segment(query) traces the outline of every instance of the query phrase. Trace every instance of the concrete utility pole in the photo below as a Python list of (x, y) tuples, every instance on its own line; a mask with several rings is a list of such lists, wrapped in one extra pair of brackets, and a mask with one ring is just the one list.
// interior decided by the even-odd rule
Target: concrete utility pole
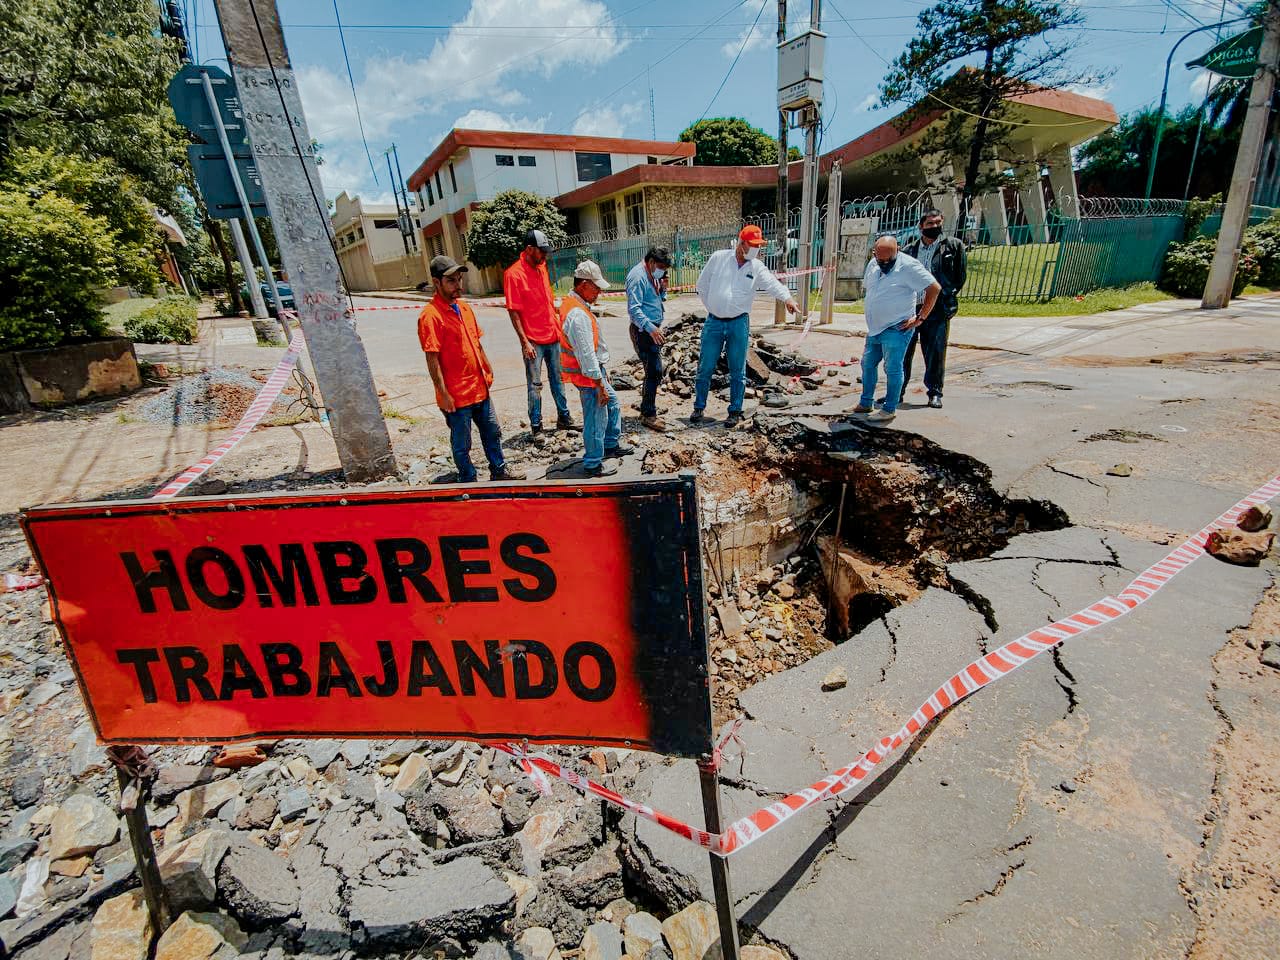
[[(779, 272), (786, 270), (788, 261), (787, 236), (788, 188), (788, 118), (786, 110), (779, 110), (778, 157), (778, 180), (775, 210), (775, 241), (780, 257)], [(786, 38), (786, 21), (787, 5), (786, 0), (778, 0), (777, 29), (777, 44), (782, 44)], [(786, 324), (787, 316), (784, 304), (780, 302), (775, 302), (775, 325)]]
[(257, 281), (256, 274), (240, 222), (234, 218), (228, 222), (251, 302), (254, 316), (259, 319), (267, 319), (269, 315), (263, 299), (261, 289)]
[(348, 481), (370, 481), (396, 475), (397, 467), (365, 351), (356, 329), (332, 241), (332, 234), (296, 82), (286, 48), (275, 0), (215, 0), (225, 48), (232, 69), (284, 265), (288, 272), (302, 329), (331, 422), (340, 461)]
[(820, 324), (832, 324), (833, 316), (839, 258), (839, 244), (841, 220), (840, 206), (842, 171), (842, 157), (838, 156), (834, 159), (828, 175), (827, 217), (824, 235), (824, 267), (826, 271), (822, 276), (822, 296)]
[(1275, 0), (1270, 0), (1265, 17), (1263, 42), (1258, 55), (1258, 68), (1254, 76), (1247, 113), (1239, 144), (1229, 192), (1218, 236), (1216, 248), (1202, 302), (1202, 309), (1224, 308), (1229, 303), (1240, 254), (1240, 250), (1252, 203), (1254, 187), (1265, 142), (1277, 66), (1280, 62), (1280, 7)]
[[(821, 117), (821, 103), (819, 102), (804, 111), (804, 125), (806, 129), (805, 152), (803, 169), (798, 269), (807, 270), (813, 266), (813, 240), (816, 200), (817, 178), (817, 140)], [(812, 276), (806, 274), (801, 277), (799, 283), (799, 306), (801, 317), (808, 315)], [(821, 0), (811, 0), (810, 30), (818, 31), (821, 27)]]

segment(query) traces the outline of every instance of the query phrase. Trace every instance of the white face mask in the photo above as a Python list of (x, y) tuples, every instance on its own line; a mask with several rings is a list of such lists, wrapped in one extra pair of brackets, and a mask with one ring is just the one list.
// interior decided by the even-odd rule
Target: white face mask
[(745, 258), (748, 260), (755, 260), (758, 256), (760, 251), (760, 247), (749, 246), (745, 253)]
[(665, 275), (667, 271), (663, 268), (655, 268), (653, 271), (653, 276), (655, 280), (661, 280)]

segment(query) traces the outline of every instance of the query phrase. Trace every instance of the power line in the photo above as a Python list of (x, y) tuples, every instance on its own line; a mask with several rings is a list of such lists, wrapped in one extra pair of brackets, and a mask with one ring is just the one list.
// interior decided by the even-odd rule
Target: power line
[(761, 5), (754, 20), (748, 29), (738, 50), (719, 85), (709, 101), (706, 107), (694, 125), (701, 122), (707, 114), (727, 83), (742, 54), (753, 37), (756, 28), (768, 0), (762, 0)]
[(380, 185), (364, 130), (359, 102), (350, 62), (337, 0), (332, 0), (337, 27), (350, 87), (355, 107), (358, 125), (362, 142), (376, 187)]

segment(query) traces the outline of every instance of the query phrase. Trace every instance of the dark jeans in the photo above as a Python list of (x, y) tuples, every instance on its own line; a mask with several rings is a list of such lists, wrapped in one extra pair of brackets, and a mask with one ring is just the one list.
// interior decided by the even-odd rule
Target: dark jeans
[(930, 397), (943, 396), (943, 384), (945, 375), (946, 355), (950, 317), (943, 312), (935, 310), (914, 332), (904, 360), (903, 394), (911, 377), (913, 356), (918, 342), (925, 361), (924, 383)]
[(644, 372), (644, 381), (641, 394), (640, 413), (642, 417), (653, 417), (657, 415), (656, 397), (663, 370), (660, 345), (654, 342), (650, 334), (638, 330), (632, 323), (629, 327), (630, 336), (635, 351), (643, 366)]
[(475, 481), (477, 475), (470, 456), (472, 441), (472, 422), (478, 427), (482, 445), (489, 463), (491, 470), (501, 470), (505, 463), (501, 445), (501, 430), (491, 400), (487, 397), (483, 402), (458, 408), (444, 416), (450, 429), (452, 453), (461, 482)]

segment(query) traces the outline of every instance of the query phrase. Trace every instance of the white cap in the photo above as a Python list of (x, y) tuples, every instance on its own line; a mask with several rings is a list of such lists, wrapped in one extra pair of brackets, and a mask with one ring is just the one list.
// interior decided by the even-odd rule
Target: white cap
[(574, 280), (591, 280), (601, 291), (609, 289), (610, 284), (604, 277), (598, 264), (591, 260), (584, 260), (577, 265), (574, 274)]

